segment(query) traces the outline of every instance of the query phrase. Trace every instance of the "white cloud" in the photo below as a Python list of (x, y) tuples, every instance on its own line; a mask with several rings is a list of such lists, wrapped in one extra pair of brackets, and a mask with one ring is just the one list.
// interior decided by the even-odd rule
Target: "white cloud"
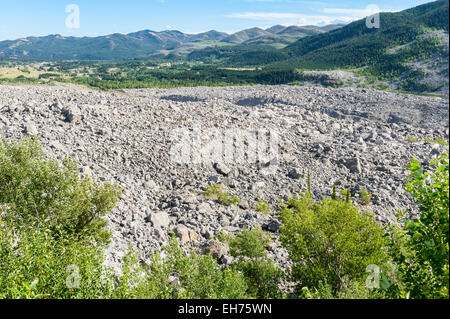
[(329, 24), (333, 23), (337, 21), (348, 22), (355, 20), (355, 18), (350, 16), (339, 16), (317, 15), (311, 15), (291, 13), (284, 13), (262, 12), (245, 12), (243, 13), (235, 13), (227, 15), (225, 17), (240, 19), (260, 20), (271, 21), (275, 21), (279, 24), (283, 24), (288, 25), (292, 24), (301, 25), (318, 25)]
[(368, 5), (365, 9), (359, 9), (337, 8), (324, 8), (323, 11), (324, 13), (335, 14), (342, 14), (357, 18), (361, 18), (373, 15), (382, 11), (385, 12), (397, 12), (394, 10), (386, 9), (382, 10), (376, 5), (370, 4), (372, 5)]
[[(385, 9), (381, 10), (377, 5), (372, 4), (363, 9), (335, 8), (325, 8), (320, 11), (323, 14), (313, 15), (298, 13), (285, 13), (263, 12), (252, 12), (232, 13), (225, 16), (229, 18), (268, 21), (274, 23), (288, 25), (321, 25), (339, 23), (348, 23), (373, 15), (382, 11), (385, 12), (397, 12), (394, 10)], [(261, 2), (265, 2), (278, 1), (276, 0), (248, 0), (246, 1)]]

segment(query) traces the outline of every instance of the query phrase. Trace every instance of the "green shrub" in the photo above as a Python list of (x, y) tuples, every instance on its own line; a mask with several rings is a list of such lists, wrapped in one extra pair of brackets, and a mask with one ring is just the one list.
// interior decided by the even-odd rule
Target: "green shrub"
[(424, 137), (424, 141), (428, 143), (435, 144), (437, 144), (447, 146), (449, 145), (448, 141), (447, 141), (440, 137), (438, 137), (434, 139), (426, 137)]
[(409, 136), (407, 137), (408, 141), (408, 142), (413, 143), (417, 143), (419, 140), (419, 138), (414, 136)]
[(351, 192), (348, 190), (342, 190), (341, 193), (342, 197), (345, 198), (345, 202), (348, 203), (350, 203), (351, 199)]
[(267, 201), (263, 201), (259, 199), (258, 198), (256, 205), (255, 210), (260, 213), (263, 213), (267, 215), (270, 214), (270, 209), (268, 205)]
[(245, 229), (238, 233), (235, 238), (230, 241), (230, 254), (237, 259), (234, 265), (235, 269), (243, 273), (248, 286), (248, 294), (260, 299), (271, 299), (283, 297), (279, 287), (280, 282), (284, 275), (283, 271), (276, 267), (273, 260), (267, 256), (267, 247), (269, 246), (270, 236), (264, 232), (259, 228), (255, 228), (251, 230)]
[(360, 199), (363, 205), (367, 205), (370, 204), (373, 196), (373, 194), (368, 193), (368, 192), (365, 188), (361, 188), (360, 193), (359, 191)]
[(29, 228), (20, 232), (15, 231), (11, 225), (3, 224), (0, 228), (0, 299), (19, 299), (23, 298), (32, 299), (84, 299), (109, 298), (113, 290), (112, 277), (110, 271), (102, 265), (103, 261), (103, 251), (88, 241), (76, 240), (69, 236), (62, 234), (56, 240), (52, 231), (44, 228)]
[(355, 206), (348, 202), (340, 200), (333, 200), (326, 198), (319, 204), (315, 203), (310, 194), (306, 194), (300, 198), (290, 198), (279, 213), (283, 224), (281, 228), (281, 241), (284, 247), (289, 251), (289, 255), (294, 264), (292, 271), (292, 278), (300, 283), (299, 288), (306, 287), (311, 288), (315, 287), (324, 280), (333, 287), (333, 292), (338, 292), (343, 288), (345, 281), (361, 281), (367, 277), (366, 269), (368, 265), (374, 264), (381, 266), (387, 261), (387, 255), (385, 251), (386, 242), (383, 228), (376, 223), (373, 217), (367, 213), (361, 214)]
[(211, 199), (216, 200), (221, 203), (227, 206), (235, 205), (239, 202), (239, 198), (235, 196), (231, 195), (227, 193), (222, 190), (222, 185), (218, 184), (214, 184), (216, 185), (209, 185), (205, 187), (204, 192), (204, 196)]
[(331, 196), (332, 200), (336, 200), (338, 199), (337, 192), (337, 187), (336, 183), (333, 184), (333, 188), (332, 197)]
[(177, 298), (182, 299), (240, 299), (249, 297), (246, 294), (247, 286), (244, 278), (242, 274), (230, 268), (221, 268), (213, 257), (209, 255), (202, 256), (192, 251), (188, 254), (184, 253), (180, 247), (177, 240), (172, 238), (169, 245), (164, 247), (165, 257), (163, 258), (160, 253), (156, 253), (152, 257), (149, 265), (140, 269), (143, 275), (139, 284), (135, 285), (133, 294), (136, 298), (165, 299)]
[(106, 222), (102, 217), (108, 213), (116, 204), (120, 193), (118, 186), (113, 186), (109, 184), (99, 185), (88, 178), (79, 178), (76, 165), (71, 159), (67, 158), (63, 161), (61, 167), (56, 161), (47, 159), (38, 140), (26, 138), (17, 142), (12, 142), (0, 140), (0, 204), (3, 208), (3, 220), (13, 222), (17, 226), (34, 226), (39, 227), (44, 225), (55, 232), (62, 231), (68, 234), (75, 234), (80, 238), (93, 237), (97, 242), (107, 243), (110, 235), (105, 229)]
[(405, 228), (394, 227), (390, 229), (391, 242), (390, 247), (393, 258), (398, 266), (398, 270), (404, 286), (399, 288), (401, 297), (422, 298), (449, 298), (449, 288), (449, 171), (448, 154), (443, 156), (435, 160), (426, 168), (421, 167), (420, 163), (415, 158), (408, 167), (411, 173), (409, 177), (410, 181), (406, 186), (407, 190), (413, 197), (420, 210), (420, 218), (409, 220), (404, 218), (405, 212), (400, 212), (400, 220)]
[(263, 231), (259, 228), (255, 228), (251, 230), (243, 229), (230, 243), (230, 251), (231, 255), (236, 257), (243, 256), (250, 258), (252, 260), (257, 260), (258, 258), (262, 258), (266, 256), (266, 250), (269, 246), (270, 238), (268, 234)]
[(305, 287), (302, 289), (299, 297), (303, 299), (377, 299), (384, 298), (385, 294), (381, 291), (377, 290), (371, 290), (367, 288), (363, 282), (357, 281), (344, 282), (343, 287), (336, 293), (333, 292), (333, 287), (329, 284), (325, 282), (320, 281), (317, 287), (312, 289)]

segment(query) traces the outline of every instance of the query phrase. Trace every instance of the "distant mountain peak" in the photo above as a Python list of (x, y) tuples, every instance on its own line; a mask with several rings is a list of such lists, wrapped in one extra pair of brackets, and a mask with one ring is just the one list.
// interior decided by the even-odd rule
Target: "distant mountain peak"
[[(156, 31), (147, 29), (126, 34), (118, 33), (94, 37), (75, 37), (71, 36), (65, 37), (59, 34), (53, 34), (41, 37), (31, 37), (9, 41), (0, 41), (0, 59), (5, 58), (47, 60), (119, 60), (124, 59), (147, 58), (162, 52), (186, 52), (183, 48), (191, 51), (213, 45), (210, 41), (219, 41), (227, 45), (251, 43), (257, 45), (261, 44), (268, 45), (275, 43), (285, 46), (300, 38), (313, 33), (314, 32), (298, 32), (298, 27), (277, 25), (265, 30), (259, 27), (255, 27), (240, 31), (230, 35), (216, 30), (211, 30), (196, 34), (189, 34), (176, 30), (170, 30)], [(23, 49), (26, 44), (26, 55)]]

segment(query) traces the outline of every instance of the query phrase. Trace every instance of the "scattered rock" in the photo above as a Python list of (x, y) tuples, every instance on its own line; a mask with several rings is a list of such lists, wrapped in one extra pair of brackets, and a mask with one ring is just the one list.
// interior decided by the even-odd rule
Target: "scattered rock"
[(181, 243), (184, 244), (191, 241), (196, 241), (198, 237), (198, 236), (195, 232), (190, 230), (185, 226), (181, 224), (175, 228), (175, 235), (179, 238)]
[(295, 168), (289, 171), (288, 176), (293, 179), (299, 180), (302, 176), (299, 170)]
[(358, 157), (354, 157), (352, 158), (351, 158), (346, 161), (346, 165), (350, 172), (356, 174), (360, 174), (362, 173), (362, 169), (360, 160)]
[(64, 117), (64, 122), (75, 123), (82, 120), (82, 115), (80, 109), (76, 107), (72, 106), (68, 106), (62, 109), (62, 114)]
[(212, 240), (207, 243), (207, 244), (204, 250), (204, 254), (211, 254), (215, 259), (219, 259), (228, 254), (229, 253), (229, 249), (228, 245), (217, 240)]
[(221, 180), (220, 177), (216, 176), (210, 176), (208, 179), (208, 184), (220, 184)]
[(215, 163), (214, 166), (215, 170), (220, 174), (227, 176), (231, 173), (231, 169), (229, 167), (222, 163)]
[(23, 132), (28, 135), (33, 136), (37, 136), (39, 134), (37, 129), (35, 125), (31, 123), (27, 123), (24, 125), (24, 129)]
[(160, 212), (158, 213), (152, 213), (148, 218), (148, 220), (152, 223), (153, 227), (160, 228), (166, 228), (169, 226), (170, 222), (170, 220), (168, 214), (165, 212)]

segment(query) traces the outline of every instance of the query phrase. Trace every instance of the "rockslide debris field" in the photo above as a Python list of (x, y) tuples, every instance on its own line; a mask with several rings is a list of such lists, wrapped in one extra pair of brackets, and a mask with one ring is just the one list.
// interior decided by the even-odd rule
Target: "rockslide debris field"
[[(209, 239), (223, 231), (228, 232), (258, 225), (277, 236), (279, 224), (276, 215), (279, 200), (306, 190), (307, 174), (311, 175), (312, 191), (317, 199), (330, 195), (335, 181), (339, 189), (351, 189), (353, 202), (358, 203), (358, 192), (363, 187), (373, 194), (372, 204), (366, 207), (375, 213), (375, 218), (382, 223), (395, 222), (397, 209), (413, 209), (412, 202), (404, 190), (407, 173), (405, 167), (413, 157), (423, 162), (429, 162), (449, 147), (424, 141), (423, 137), (449, 139), (448, 99), (391, 93), (364, 89), (284, 86), (257, 86), (251, 87), (151, 89), (124, 90), (116, 93), (94, 91), (73, 86), (0, 86), (0, 137), (10, 139), (18, 139), (25, 135), (37, 136), (50, 156), (60, 159), (69, 154), (79, 163), (80, 173), (90, 175), (94, 180), (118, 182), (124, 191), (118, 205), (108, 217), (113, 234), (107, 257), (108, 264), (115, 267), (129, 246), (139, 250), (143, 259), (166, 244), (172, 231), (188, 245), (202, 247)], [(246, 132), (259, 129), (277, 133), (277, 155), (265, 162), (244, 160), (227, 163), (210, 161), (203, 164), (191, 163), (176, 163), (170, 153), (175, 142), (172, 135), (175, 129), (198, 133), (203, 146), (211, 140), (211, 128), (222, 133), (234, 128)], [(210, 183), (221, 183), (226, 192), (237, 196), (241, 200), (237, 206), (227, 206), (203, 196), (203, 188)], [(274, 239), (270, 251), (277, 263), (285, 266), (286, 253)], [(257, 199), (268, 201), (272, 212), (267, 215), (255, 211)], [(268, 168), (274, 168), (271, 174), (261, 173)]]

